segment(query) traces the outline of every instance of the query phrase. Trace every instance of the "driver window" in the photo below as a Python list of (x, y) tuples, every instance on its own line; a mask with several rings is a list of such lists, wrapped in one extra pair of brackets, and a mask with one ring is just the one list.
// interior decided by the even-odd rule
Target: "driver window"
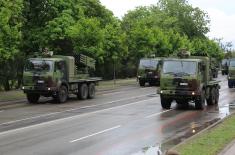
[(59, 71), (63, 72), (65, 69), (65, 63), (62, 61), (58, 61), (60, 62), (56, 62), (55, 65), (55, 71)]

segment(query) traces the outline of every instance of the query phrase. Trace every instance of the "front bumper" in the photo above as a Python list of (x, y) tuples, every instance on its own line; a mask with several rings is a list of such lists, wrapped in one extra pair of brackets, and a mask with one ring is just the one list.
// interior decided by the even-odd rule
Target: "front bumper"
[(140, 81), (149, 82), (160, 82), (160, 78), (158, 77), (138, 77), (139, 82)]
[(158, 90), (157, 93), (163, 96), (165, 96), (175, 99), (194, 99), (199, 97), (200, 96), (200, 92), (196, 91), (180, 90)]
[(31, 93), (46, 94), (54, 94), (52, 93), (57, 92), (57, 87), (46, 87), (32, 86), (23, 86), (22, 89), (24, 92), (25, 93)]

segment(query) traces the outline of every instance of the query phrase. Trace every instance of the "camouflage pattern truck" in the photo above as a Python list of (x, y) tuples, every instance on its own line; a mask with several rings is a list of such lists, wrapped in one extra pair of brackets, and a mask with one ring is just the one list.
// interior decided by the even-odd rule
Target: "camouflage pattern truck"
[(229, 88), (233, 88), (235, 85), (235, 58), (233, 58), (229, 60), (228, 63), (228, 86)]
[(146, 83), (149, 83), (150, 86), (157, 85), (159, 85), (160, 81), (160, 77), (159, 62), (162, 59), (160, 58), (144, 58), (140, 60), (137, 74), (137, 78), (140, 86), (145, 86)]
[(102, 79), (98, 78), (93, 78), (89, 77), (88, 70), (90, 68), (95, 69), (95, 60), (84, 55), (69, 56), (55, 55), (53, 56), (42, 57), (32, 58), (28, 59), (24, 69), (23, 78), (23, 86), (22, 88), (27, 97), (29, 103), (35, 103), (39, 101), (40, 96), (49, 97), (53, 97), (56, 102), (61, 103), (66, 102), (69, 94), (75, 94), (80, 99), (84, 100), (88, 98), (91, 99), (95, 97), (95, 87), (96, 83)]
[(205, 100), (207, 101), (207, 105), (217, 104), (219, 99), (219, 91), (220, 87), (219, 85), (219, 81), (212, 80), (212, 76), (210, 74), (210, 59), (205, 56), (190, 56), (190, 52), (182, 51), (184, 52), (179, 52), (178, 57), (174, 58), (167, 58), (163, 60), (161, 75), (160, 82), (160, 89), (158, 90), (160, 94), (162, 108), (166, 109), (170, 109), (172, 101), (176, 101), (177, 104), (188, 106), (189, 102), (194, 101), (196, 109), (204, 109), (205, 105)]

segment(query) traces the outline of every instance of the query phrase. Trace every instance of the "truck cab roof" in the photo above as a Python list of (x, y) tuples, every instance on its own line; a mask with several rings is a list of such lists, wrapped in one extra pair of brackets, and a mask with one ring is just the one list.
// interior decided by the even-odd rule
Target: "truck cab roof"
[(182, 58), (165, 58), (162, 60), (175, 61), (188, 61), (201, 62), (202, 60), (201, 59), (197, 59), (196, 57), (196, 59), (192, 58), (180, 59)]

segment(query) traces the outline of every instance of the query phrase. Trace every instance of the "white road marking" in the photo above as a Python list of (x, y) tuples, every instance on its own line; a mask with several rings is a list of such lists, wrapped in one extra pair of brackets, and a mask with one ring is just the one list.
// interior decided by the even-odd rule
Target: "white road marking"
[(107, 129), (94, 133), (80, 138), (79, 139), (71, 140), (70, 143), (72, 143), (86, 139), (90, 137), (98, 135), (109, 131), (114, 130), (121, 127), (121, 125), (120, 125)]
[(157, 113), (144, 117), (147, 118), (151, 118), (164, 113), (174, 110), (172, 109), (170, 110), (166, 110), (162, 112)]
[(8, 125), (10, 124), (19, 122), (29, 120), (43, 117), (50, 116), (63, 113), (66, 112), (70, 112), (82, 109), (96, 107), (105, 105), (114, 103), (127, 100), (141, 98), (139, 97), (144, 97), (152, 94), (144, 94), (146, 95), (137, 96), (129, 98), (123, 99), (112, 101), (106, 103), (93, 105), (89, 106), (85, 106), (83, 107), (70, 109), (63, 111), (51, 113), (40, 115), (36, 116), (23, 119), (12, 121), (7, 122), (3, 123), (0, 124), (0, 126), (3, 125)]
[(4, 111), (5, 110), (0, 110), (0, 113)]
[(150, 99), (143, 100), (135, 102), (134, 102), (127, 104), (126, 104), (119, 106), (108, 108), (104, 109), (91, 112), (83, 114), (73, 116), (59, 119), (46, 122), (44, 122), (37, 124), (24, 127), (15, 129), (2, 132), (0, 132), (0, 136), (8, 134), (10, 134), (24, 130), (30, 129), (33, 128), (42, 127), (48, 125), (52, 125), (61, 123), (66, 121), (70, 121), (78, 118), (90, 115), (102, 112), (115, 109), (117, 108), (121, 108), (126, 107), (132, 105), (138, 104), (144, 102), (152, 100), (156, 100), (156, 98), (152, 98)]
[(101, 94), (101, 96), (105, 96), (118, 94), (125, 92), (126, 91), (119, 91), (121, 92), (117, 92), (109, 93)]

